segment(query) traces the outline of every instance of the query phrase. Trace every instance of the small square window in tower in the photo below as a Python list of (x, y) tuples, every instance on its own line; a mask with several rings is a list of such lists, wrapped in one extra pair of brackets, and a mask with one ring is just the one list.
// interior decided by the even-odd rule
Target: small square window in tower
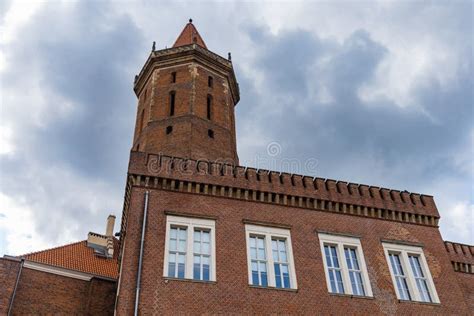
[(168, 135), (172, 133), (173, 127), (171, 126), (167, 126), (166, 129), (166, 134)]

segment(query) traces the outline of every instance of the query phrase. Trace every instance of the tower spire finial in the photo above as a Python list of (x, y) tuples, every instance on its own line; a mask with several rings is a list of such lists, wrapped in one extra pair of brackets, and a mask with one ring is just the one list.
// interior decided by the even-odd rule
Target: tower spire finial
[(187, 23), (181, 33), (176, 40), (173, 46), (174, 47), (196, 44), (202, 47), (207, 49), (207, 48), (202, 38), (196, 28), (192, 22), (193, 21), (190, 17), (189, 22), (190, 23)]

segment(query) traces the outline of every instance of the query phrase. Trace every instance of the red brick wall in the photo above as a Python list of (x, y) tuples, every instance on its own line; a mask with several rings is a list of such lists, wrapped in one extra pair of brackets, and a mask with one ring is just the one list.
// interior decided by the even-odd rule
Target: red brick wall
[[(218, 197), (158, 190), (151, 190), (144, 254), (140, 311), (145, 314), (154, 312), (166, 314), (179, 313), (266, 313), (270, 312), (312, 314), (368, 314), (468, 314), (462, 288), (453, 270), (438, 229), (433, 227), (339, 214)], [(205, 215), (216, 216), (217, 283), (200, 283), (170, 280), (166, 283), (162, 275), (163, 269), (165, 234), (165, 210)], [(271, 222), (290, 225), (298, 287), (298, 292), (253, 288), (248, 285), (246, 246), (243, 219)], [(331, 295), (327, 290), (318, 237), (315, 230), (354, 234), (360, 236), (375, 299), (355, 298)], [(416, 242), (424, 245), (424, 251), (441, 303), (437, 305), (397, 301), (380, 239), (390, 239)], [(133, 310), (144, 192), (143, 188), (133, 188), (123, 254), (123, 269), (117, 310), (120, 315), (130, 314)]]
[(12, 294), (13, 293), (17, 277), (20, 266), (20, 262), (7, 259), (3, 258), (0, 258), (0, 315), (4, 315), (7, 314)]
[[(89, 281), (80, 280), (34, 270), (27, 268), (23, 268), (17, 290), (13, 305), (13, 315), (38, 314), (71, 314), (112, 315), (115, 301), (115, 286), (116, 282), (93, 278)], [(11, 291), (13, 287), (11, 280), (16, 278), (16, 273), (19, 263), (2, 259), (0, 262), (0, 299), (2, 303), (0, 306), (0, 314), (5, 314), (8, 309), (8, 303), (5, 303), (11, 295)]]
[(463, 273), (461, 272), (456, 272), (456, 275), (458, 279), (460, 287), (461, 287), (465, 301), (467, 304), (472, 313), (474, 313), (474, 274)]

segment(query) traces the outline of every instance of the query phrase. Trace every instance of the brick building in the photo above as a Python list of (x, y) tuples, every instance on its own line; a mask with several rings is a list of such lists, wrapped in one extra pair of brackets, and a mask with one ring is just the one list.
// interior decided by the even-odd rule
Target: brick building
[(112, 236), (115, 217), (109, 216), (105, 235), (91, 232), (86, 240), (54, 248), (14, 257), (6, 256), (0, 259), (0, 315), (66, 314), (71, 315), (113, 315), (114, 304), (118, 274), (118, 240)]
[[(115, 242), (108, 228), (105, 235), (89, 235), (88, 242), (65, 246), (74, 254), (72, 247), (79, 247), (97, 259), (102, 256), (95, 269), (112, 261), (119, 272), (98, 280), (96, 285), (65, 279), (61, 275), (29, 268), (26, 262), (41, 257), (43, 264), (78, 272), (88, 256), (62, 259), (60, 264), (34, 254), (18, 258), (5, 257), (0, 261), (2, 306), (12, 306), (13, 313), (48, 311), (44, 306), (55, 306), (57, 312), (84, 314), (200, 314), (204, 313), (283, 314), (472, 314), (474, 309), (474, 247), (443, 241), (438, 226), (440, 217), (432, 196), (345, 182), (250, 168), (239, 165), (236, 144), (234, 108), (239, 101), (239, 89), (230, 57), (224, 58), (208, 50), (203, 39), (190, 20), (171, 49), (153, 50), (134, 83), (134, 90), (138, 98), (136, 124), (129, 164), (119, 242)], [(39, 298), (21, 283), (27, 281), (36, 284), (40, 282), (62, 292)], [(100, 286), (107, 297), (94, 294)], [(86, 272), (95, 279), (99, 274), (94, 270)], [(51, 273), (46, 279), (34, 274)], [(17, 273), (23, 263), (24, 273)]]

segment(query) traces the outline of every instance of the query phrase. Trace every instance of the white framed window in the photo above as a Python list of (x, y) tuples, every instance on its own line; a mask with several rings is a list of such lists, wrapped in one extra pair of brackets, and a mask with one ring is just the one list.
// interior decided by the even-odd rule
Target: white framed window
[(328, 291), (331, 293), (345, 294), (371, 297), (373, 296), (369, 278), (360, 240), (358, 238), (322, 233), (318, 234), (320, 242), (321, 251), (323, 255), (323, 261)]
[(165, 277), (206, 281), (216, 281), (215, 244), (215, 221), (213, 220), (167, 215), (166, 232), (165, 255), (163, 274)]
[(439, 303), (439, 299), (422, 248), (420, 247), (398, 244), (384, 242), (382, 243), (397, 297), (400, 300)]
[(247, 246), (248, 270), (248, 276), (249, 284), (257, 286), (293, 289), (297, 289), (297, 283), (293, 255), (290, 231), (287, 229), (247, 224), (245, 225)]

